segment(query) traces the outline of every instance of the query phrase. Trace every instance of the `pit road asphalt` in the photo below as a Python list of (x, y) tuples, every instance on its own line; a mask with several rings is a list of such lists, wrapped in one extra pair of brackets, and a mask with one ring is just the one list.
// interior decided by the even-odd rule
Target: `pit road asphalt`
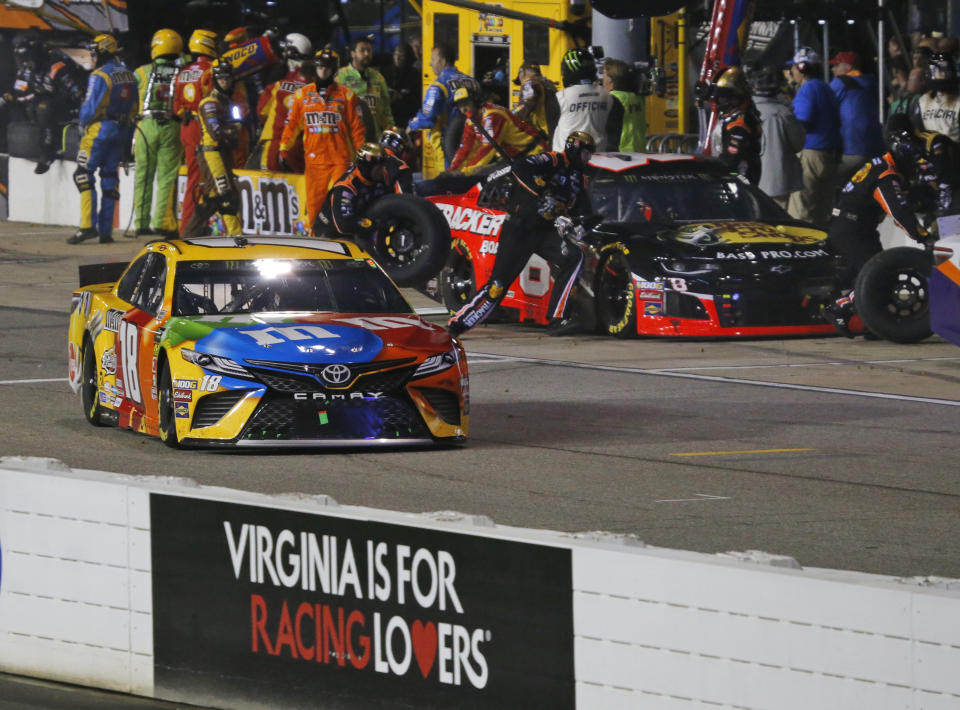
[[(268, 493), (328, 494), (341, 503), (416, 512), (450, 510), (489, 516), (496, 523), (573, 532), (598, 530), (633, 534), (650, 545), (708, 552), (757, 549), (792, 556), (803, 566), (856, 570), (895, 576), (960, 577), (960, 349), (935, 336), (917, 346), (828, 337), (727, 342), (647, 340), (620, 341), (592, 334), (550, 338), (538, 327), (509, 324), (486, 325), (464, 335), (471, 375), (470, 440), (464, 447), (438, 450), (259, 453), (172, 451), (153, 439), (122, 430), (90, 428), (66, 382), (66, 334), (71, 291), (77, 286), (77, 265), (130, 259), (145, 242), (119, 237), (114, 245), (66, 245), (69, 228), (0, 223), (0, 418), (0, 455), (56, 457), (70, 466), (138, 475), (176, 475), (207, 484)], [(437, 306), (417, 293), (405, 291), (415, 306)], [(0, 708), (47, 706), (3, 704)], [(0, 678), (0, 698), (8, 697)]]

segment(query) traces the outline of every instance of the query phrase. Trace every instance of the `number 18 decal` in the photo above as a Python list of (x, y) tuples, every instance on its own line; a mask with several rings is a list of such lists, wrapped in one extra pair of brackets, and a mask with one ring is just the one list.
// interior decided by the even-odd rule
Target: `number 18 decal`
[(138, 329), (136, 325), (125, 320), (121, 320), (119, 328), (119, 336), (121, 340), (124, 377), (123, 381), (126, 397), (137, 404), (142, 404), (142, 399), (138, 369), (138, 356), (139, 346)]

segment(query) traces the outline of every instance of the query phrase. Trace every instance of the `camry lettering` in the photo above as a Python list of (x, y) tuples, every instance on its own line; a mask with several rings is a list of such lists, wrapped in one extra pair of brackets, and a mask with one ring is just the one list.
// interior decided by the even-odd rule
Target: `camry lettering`
[(382, 397), (383, 392), (360, 392), (358, 391), (347, 394), (328, 394), (324, 392), (314, 392), (310, 393), (302, 392), (298, 392), (293, 395), (294, 399), (300, 401), (315, 400), (326, 401), (362, 399), (378, 399)]

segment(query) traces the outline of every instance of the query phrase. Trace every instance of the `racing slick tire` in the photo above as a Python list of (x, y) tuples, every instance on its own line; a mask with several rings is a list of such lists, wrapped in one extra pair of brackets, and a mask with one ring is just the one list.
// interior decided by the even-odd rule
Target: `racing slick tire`
[(435, 205), (418, 196), (393, 194), (383, 196), (372, 205), (367, 215), (378, 222), (379, 226), (372, 248), (372, 255), (399, 287), (406, 287), (424, 284), (436, 275), (442, 267), (450, 251), (451, 237), (446, 218)]
[(159, 385), (158, 398), (158, 411), (159, 437), (164, 444), (175, 449), (181, 448), (181, 444), (177, 436), (176, 428), (175, 405), (172, 382), (168, 363), (164, 360), (158, 380)]
[(107, 426), (103, 416), (107, 410), (99, 404), (98, 374), (95, 351), (92, 340), (85, 338), (83, 346), (81, 380), (81, 400), (86, 420), (93, 426)]
[(601, 259), (598, 269), (598, 274), (595, 291), (597, 329), (600, 333), (622, 338), (634, 337), (637, 333), (637, 308), (632, 274), (624, 245), (617, 243)]
[(928, 281), (932, 267), (931, 255), (924, 250), (913, 247), (895, 247), (876, 254), (863, 266), (857, 277), (854, 290), (856, 310), (868, 330), (883, 339), (898, 343), (916, 343), (931, 336)]
[(476, 295), (477, 289), (475, 272), (469, 250), (465, 243), (460, 240), (455, 240), (445, 264), (438, 277), (438, 284), (442, 303), (451, 314), (456, 313)]

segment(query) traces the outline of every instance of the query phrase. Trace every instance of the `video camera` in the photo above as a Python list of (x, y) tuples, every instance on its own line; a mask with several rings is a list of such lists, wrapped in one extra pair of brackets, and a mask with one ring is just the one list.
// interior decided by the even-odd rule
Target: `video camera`
[(660, 66), (657, 58), (653, 57), (650, 61), (634, 61), (633, 67), (636, 83), (636, 93), (645, 96), (654, 94), (662, 98), (667, 94), (667, 82), (665, 70)]

